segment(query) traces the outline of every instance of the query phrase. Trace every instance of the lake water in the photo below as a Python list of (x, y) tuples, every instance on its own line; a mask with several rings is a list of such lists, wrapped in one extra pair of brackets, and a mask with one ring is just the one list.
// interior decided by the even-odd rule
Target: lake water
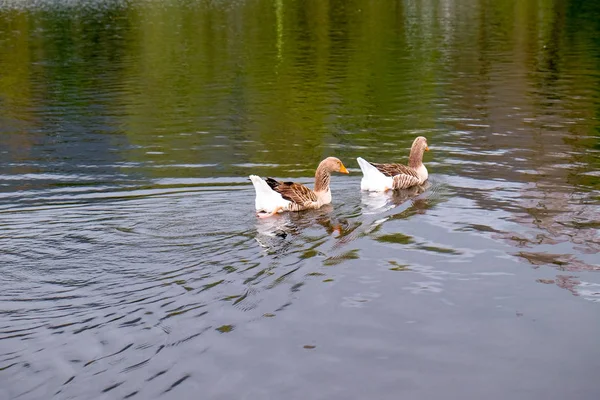
[[(428, 0), (385, 1), (5, 0), (0, 2), (0, 399), (529, 399), (599, 399), (600, 389), (600, 4), (581, 0)], [(320, 160), (331, 155), (341, 158), (351, 175), (332, 177), (333, 203), (318, 210), (257, 219), (249, 173), (309, 183)], [(424, 158), (431, 177), (423, 189), (383, 195), (361, 193), (357, 156), (377, 162), (406, 162), (410, 144), (417, 135), (426, 135), (431, 149)]]

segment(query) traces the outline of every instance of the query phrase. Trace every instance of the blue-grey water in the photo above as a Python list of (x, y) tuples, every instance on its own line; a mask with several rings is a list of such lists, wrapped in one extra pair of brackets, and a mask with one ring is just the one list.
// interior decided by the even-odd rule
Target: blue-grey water
[[(9, 399), (534, 399), (600, 399), (600, 4), (581, 0), (406, 0), (402, 1), (198, 0), (0, 0), (0, 400)], [(250, 173), (309, 183), (321, 158), (339, 156), (351, 173), (332, 177), (333, 203), (318, 210), (258, 219), (254, 212), (254, 191), (247, 177)], [(361, 193), (357, 156), (377, 162), (406, 162), (410, 144), (417, 135), (427, 136), (431, 151), (424, 156), (431, 177), (422, 189), (380, 195)]]

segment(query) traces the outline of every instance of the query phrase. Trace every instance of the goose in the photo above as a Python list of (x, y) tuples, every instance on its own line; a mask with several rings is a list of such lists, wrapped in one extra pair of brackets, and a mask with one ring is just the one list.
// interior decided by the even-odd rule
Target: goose
[(424, 152), (429, 150), (426, 137), (420, 136), (413, 141), (410, 152), (408, 165), (389, 163), (384, 164), (372, 163), (360, 157), (357, 160), (363, 174), (361, 182), (361, 190), (366, 191), (384, 192), (388, 190), (406, 189), (414, 186), (421, 185), (428, 179), (428, 172), (422, 161)]
[(348, 170), (338, 158), (333, 157), (329, 157), (320, 162), (315, 174), (315, 178), (314, 191), (301, 184), (293, 182), (284, 182), (268, 177), (264, 179), (256, 175), (250, 175), (249, 177), (253, 184), (256, 193), (255, 202), (255, 207), (259, 217), (264, 218), (272, 216), (280, 212), (287, 211), (298, 211), (310, 209), (317, 209), (326, 204), (331, 203), (332, 199), (331, 192), (329, 187), (331, 174), (333, 172), (348, 174)]

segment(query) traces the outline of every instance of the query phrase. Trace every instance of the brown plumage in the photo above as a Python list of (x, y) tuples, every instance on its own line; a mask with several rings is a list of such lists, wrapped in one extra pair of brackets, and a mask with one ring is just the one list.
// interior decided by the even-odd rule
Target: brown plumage
[(415, 170), (405, 165), (399, 164), (385, 164), (373, 163), (369, 163), (374, 166), (381, 172), (387, 176), (393, 177), (402, 174), (408, 175), (414, 177), (418, 179), (418, 175)]
[(307, 187), (301, 184), (293, 182), (281, 182), (269, 177), (266, 180), (267, 184), (275, 191), (279, 193), (285, 199), (302, 207), (310, 207), (311, 203), (317, 202), (317, 194)]
[(406, 189), (415, 186), (419, 185), (424, 182), (422, 182), (417, 175), (417, 177), (411, 175), (405, 174), (400, 174), (393, 176), (393, 189)]

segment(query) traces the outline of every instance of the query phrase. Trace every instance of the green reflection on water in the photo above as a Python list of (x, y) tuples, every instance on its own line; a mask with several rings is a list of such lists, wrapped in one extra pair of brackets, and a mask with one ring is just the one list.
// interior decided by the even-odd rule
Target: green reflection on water
[[(274, 164), (274, 168), (256, 167), (259, 172), (309, 177), (319, 160), (332, 153), (349, 160), (356, 156), (401, 158), (415, 134), (427, 134), (433, 144), (440, 132), (465, 129), (464, 125), (451, 119), (477, 117), (480, 133), (489, 134), (494, 130), (516, 131), (523, 126), (496, 110), (514, 107), (531, 110), (535, 117), (559, 113), (560, 117), (591, 121), (600, 117), (598, 95), (600, 47), (598, 43), (598, 7), (582, 1), (502, 1), (464, 0), (440, 2), (300, 1), (262, 1), (244, 2), (160, 1), (115, 3), (96, 7), (94, 2), (81, 2), (79, 7), (56, 6), (0, 9), (0, 40), (2, 117), (7, 131), (25, 135), (11, 135), (5, 140), (12, 150), (32, 147), (35, 141), (28, 133), (45, 129), (59, 136), (72, 123), (81, 125), (86, 133), (125, 135), (130, 146), (114, 149), (121, 160), (143, 163), (141, 169), (146, 176), (171, 176), (173, 171), (160, 167), (166, 165), (219, 164), (216, 169), (181, 168), (178, 176), (246, 175), (248, 169), (237, 164)], [(574, 145), (598, 149), (599, 127), (594, 123), (582, 123), (566, 129), (577, 139)], [(523, 129), (534, 144), (543, 142), (547, 128), (541, 125)], [(575, 160), (599, 167), (598, 158), (584, 153)], [(90, 117), (102, 115), (102, 122), (90, 123)], [(593, 185), (597, 178), (587, 176), (584, 183)]]

